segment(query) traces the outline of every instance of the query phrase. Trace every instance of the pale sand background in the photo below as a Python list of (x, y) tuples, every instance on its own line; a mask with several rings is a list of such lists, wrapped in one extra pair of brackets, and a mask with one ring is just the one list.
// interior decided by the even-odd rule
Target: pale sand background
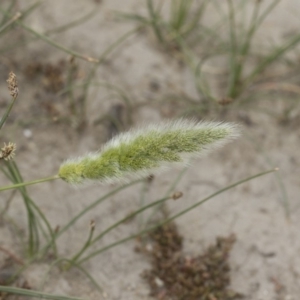
[[(177, 220), (180, 231), (185, 238), (186, 253), (196, 254), (214, 241), (216, 236), (234, 233), (238, 236), (230, 260), (232, 268), (232, 288), (247, 295), (247, 300), (300, 300), (300, 247), (299, 150), (300, 144), (299, 123), (296, 117), (286, 126), (278, 125), (278, 119), (254, 110), (242, 109), (226, 117), (226, 121), (239, 121), (241, 116), (247, 115), (253, 122), (252, 126), (244, 126), (244, 136), (209, 156), (196, 161), (176, 188), (184, 193), (184, 198), (177, 202), (170, 203), (170, 211), (175, 212), (199, 200), (232, 182), (274, 167), (278, 167), (287, 192), (290, 210), (290, 220), (286, 217), (282, 202), (282, 191), (274, 174), (254, 180), (221, 195)], [(18, 141), (19, 149), (16, 159), (27, 180), (55, 174), (61, 162), (68, 157), (83, 154), (87, 151), (97, 150), (108, 136), (104, 126), (91, 126), (94, 120), (108, 111), (112, 105), (121, 102), (115, 97), (110, 97), (104, 89), (94, 88), (90, 94), (88, 106), (89, 118), (88, 127), (80, 136), (66, 125), (33, 124), (28, 126), (33, 135), (29, 140), (23, 136), (23, 127), (10, 125), (10, 140)], [(139, 34), (129, 39), (110, 56), (109, 63), (100, 67), (96, 80), (107, 80), (124, 88), (136, 103), (161, 97), (171, 89), (183, 90), (190, 95), (196, 95), (189, 71), (181, 68), (176, 60), (157, 49), (154, 39), (145, 34)], [(89, 21), (64, 33), (54, 36), (55, 40), (70, 48), (95, 57), (120, 36), (135, 26), (129, 22), (116, 22), (113, 18), (113, 12), (117, 10), (129, 12), (145, 12), (144, 1), (136, 0), (105, 0), (98, 6), (93, 1), (53, 0), (46, 1), (28, 18), (27, 23), (38, 31), (44, 31), (79, 17), (95, 7), (99, 10), (98, 15)], [(140, 273), (150, 266), (144, 257), (134, 252), (135, 241), (131, 241), (88, 261), (84, 266), (104, 289), (107, 299), (126, 299), (131, 300), (150, 299), (148, 287), (140, 277)], [(77, 190), (62, 182), (57, 181), (28, 188), (30, 193), (50, 220), (53, 227), (63, 224), (85, 206), (110, 190), (111, 186), (94, 186)], [(59, 240), (59, 252), (66, 257), (81, 247), (87, 236), (89, 219), (95, 219), (97, 232), (137, 208), (140, 195), (141, 186), (135, 186), (116, 195), (81, 219), (72, 229)], [(287, 33), (300, 29), (300, 1), (283, 0), (264, 23), (259, 39), (270, 43), (282, 41)], [(47, 292), (74, 295), (96, 300), (104, 298), (93, 287), (85, 277), (75, 270), (61, 275), (56, 269), (43, 289)], [(34, 42), (28, 46), (11, 52), (11, 58), (6, 53), (4, 59), (22, 62), (36, 58), (42, 61), (55, 62), (61, 58), (67, 59), (67, 55), (41, 42)], [(20, 74), (19, 81), (21, 93), (14, 111), (11, 115), (12, 120), (31, 119), (35, 100), (33, 96), (39, 88), (26, 83)], [(172, 108), (156, 105), (143, 106), (133, 113), (134, 123), (153, 122), (173, 115)], [(156, 177), (147, 197), (148, 201), (157, 199), (163, 195), (178, 173), (172, 170)], [(135, 232), (139, 228), (136, 220), (119, 228), (104, 239), (96, 248)], [(26, 278), (37, 289), (49, 265), (35, 264), (26, 271)], [(25, 228), (26, 220), (23, 205), (19, 196), (13, 203), (8, 215), (20, 226)], [(17, 253), (21, 250), (17, 239), (11, 236), (10, 226), (1, 226), (1, 244)], [(275, 94), (274, 99), (260, 99), (279, 113), (285, 106), (285, 101)], [(285, 287), (281, 297), (276, 294), (274, 280)], [(155, 93), (150, 90), (149, 85), (153, 80), (159, 83), (161, 88)], [(1, 92), (5, 93), (5, 74), (1, 74)], [(20, 1), (23, 7), (29, 5), (30, 1)], [(299, 107), (295, 107), (294, 117), (299, 115)], [(7, 194), (1, 194), (1, 198), (6, 199)]]

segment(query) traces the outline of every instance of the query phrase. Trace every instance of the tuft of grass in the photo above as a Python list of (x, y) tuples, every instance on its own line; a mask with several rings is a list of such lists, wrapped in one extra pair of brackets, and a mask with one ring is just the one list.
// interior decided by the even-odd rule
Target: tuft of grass
[[(25, 186), (23, 186), (18, 188), (19, 192), (20, 192), (24, 202), (26, 208), (28, 224), (28, 235), (29, 233), (27, 251), (29, 258), (33, 257), (40, 250), (40, 246), (41, 234), (48, 242), (53, 241), (48, 245), (53, 251), (55, 257), (57, 252), (54, 237), (55, 233), (45, 215), (35, 203), (29, 195), (27, 191)], [(5, 167), (2, 167), (1, 170), (6, 176), (9, 180), (16, 184), (23, 184), (23, 179), (17, 165), (14, 161), (5, 162)]]
[[(157, 42), (165, 48), (180, 50), (181, 56), (193, 74), (196, 89), (198, 93), (198, 98), (192, 99), (186, 95), (181, 95), (181, 101), (185, 101), (188, 105), (180, 115), (202, 115), (206, 111), (216, 110), (224, 111), (223, 107), (234, 103), (242, 104), (250, 100), (251, 96), (255, 91), (255, 86), (263, 81), (266, 73), (270, 67), (279, 63), (291, 51), (300, 43), (300, 34), (296, 34), (290, 37), (283, 43), (271, 48), (263, 54), (257, 52), (261, 47), (256, 42), (255, 37), (260, 31), (264, 22), (281, 0), (273, 0), (266, 3), (262, 1), (239, 1), (227, 0), (223, 2), (215, 1), (171, 0), (167, 9), (169, 16), (168, 19), (162, 11), (167, 5), (161, 1), (156, 5), (154, 0), (147, 0), (148, 17), (135, 14), (121, 14), (124, 18), (133, 22), (137, 22), (143, 26), (149, 28), (154, 32)], [(212, 60), (219, 57), (224, 59), (227, 65), (225, 73), (209, 75), (205, 68)], [(217, 14), (218, 20), (207, 25), (201, 18), (212, 8)], [(220, 88), (220, 92), (216, 93), (213, 87), (213, 82), (217, 83)]]
[[(26, 25), (23, 21), (27, 16), (41, 4), (41, 0), (37, 2), (26, 8), (21, 12), (14, 13), (14, 5), (10, 6), (6, 9), (0, 7), (0, 13), (2, 13), (3, 19), (3, 27), (0, 26), (0, 35), (1, 33), (1, 28), (4, 34), (11, 29), (13, 25), (23, 28), (27, 32), (33, 35), (33, 40), (43, 40), (48, 44), (71, 56), (71, 61), (76, 58), (92, 64), (92, 66), (82, 87), (82, 94), (76, 99), (74, 99), (71, 86), (73, 86), (72, 75), (74, 72), (74, 64), (69, 64), (69, 72), (67, 80), (69, 94), (70, 111), (77, 129), (81, 129), (85, 126), (87, 118), (86, 108), (87, 104), (89, 90), (91, 83), (95, 76), (96, 72), (99, 67), (112, 52), (125, 41), (139, 30), (139, 28), (132, 30), (116, 39), (116, 41), (110, 45), (100, 54), (98, 58), (93, 57), (90, 55), (82, 54), (66, 47), (63, 45), (54, 41), (50, 36), (52, 34), (70, 29), (80, 24), (94, 16), (98, 12), (98, 8), (81, 17), (67, 24), (62, 25), (45, 33), (41, 33)], [(14, 46), (4, 47), (4, 49), (0, 49), (0, 52), (5, 52), (10, 50), (10, 47), (17, 47), (18, 43), (13, 45)], [(123, 100), (127, 101), (127, 98), (122, 95)], [(26, 39), (25, 43), (30, 42), (30, 39)]]
[(162, 12), (163, 5), (167, 4), (162, 1), (156, 7), (153, 0), (147, 0), (146, 4), (148, 13), (147, 17), (135, 14), (131, 14), (117, 13), (123, 18), (132, 21), (137, 22), (144, 27), (149, 27), (153, 32), (158, 42), (164, 47), (169, 50), (174, 49), (178, 50), (181, 47), (177, 40), (180, 38), (183, 39), (188, 39), (193, 33), (199, 29), (199, 24), (205, 12), (206, 7), (210, 1), (206, 0), (200, 2), (192, 0), (172, 0), (166, 5), (169, 5), (169, 17), (165, 17)]
[[(249, 96), (250, 90), (253, 94), (253, 88), (259, 81), (264, 80), (264, 73), (268, 70), (270, 66), (276, 63), (299, 44), (300, 40), (300, 33), (291, 37), (283, 44), (273, 48), (258, 59), (257, 58), (257, 48), (259, 47), (254, 40), (255, 36), (259, 32), (264, 21), (272, 12), (275, 7), (279, 4), (280, 0), (274, 0), (263, 6), (261, 1), (254, 1), (252, 11), (249, 4), (244, 1), (236, 2), (231, 0), (227, 0), (227, 12), (220, 10), (220, 19), (224, 23), (220, 23), (211, 31), (212, 38), (210, 46), (206, 44), (204, 48), (211, 52), (202, 54), (202, 58), (198, 56), (194, 49), (190, 48), (184, 39), (180, 40), (183, 50), (195, 77), (195, 84), (202, 101), (213, 102), (216, 104), (225, 105), (235, 102), (241, 101)], [(203, 66), (211, 59), (219, 56), (224, 57), (227, 62), (228, 70), (226, 73), (228, 77), (222, 91), (223, 95), (221, 97), (214, 94), (210, 86), (210, 82), (203, 70)], [(228, 25), (224, 37), (212, 32), (215, 30), (220, 30), (224, 31), (224, 25)], [(211, 3), (217, 8), (219, 5), (215, 0)], [(250, 15), (250, 20), (244, 16)]]
[[(14, 23), (16, 24), (39, 39), (43, 40), (52, 46), (66, 53), (73, 56), (84, 60), (91, 63), (95, 63), (100, 62), (95, 58), (93, 57), (88, 55), (82, 54), (66, 47), (56, 42), (44, 34), (38, 32), (32, 28), (26, 25), (21, 21), (17, 19), (16, 19)], [(15, 16), (12, 16), (6, 11), (1, 8), (0, 7), (0, 12), (6, 17), (12, 18)]]

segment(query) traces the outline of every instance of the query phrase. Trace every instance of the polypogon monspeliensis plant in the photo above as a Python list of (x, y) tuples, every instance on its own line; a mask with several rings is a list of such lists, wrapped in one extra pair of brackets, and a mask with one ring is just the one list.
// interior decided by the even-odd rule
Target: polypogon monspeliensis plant
[[(172, 166), (185, 165), (189, 163), (191, 159), (202, 155), (214, 149), (223, 145), (229, 141), (238, 137), (240, 131), (239, 126), (232, 123), (212, 122), (199, 122), (195, 120), (179, 119), (180, 120), (167, 121), (141, 127), (118, 135), (105, 144), (100, 150), (94, 153), (89, 153), (81, 157), (69, 159), (62, 163), (56, 176), (29, 182), (22, 184), (27, 185), (60, 178), (71, 184), (77, 185), (88, 182), (94, 181), (106, 183), (123, 182), (148, 176), (150, 174), (154, 174)], [(0, 190), (8, 189), (14, 186), (1, 188)]]
[(74, 184), (79, 184), (93, 180), (104, 182), (111, 182), (122, 181), (134, 178), (144, 177), (175, 165), (187, 164), (191, 158), (201, 155), (223, 144), (239, 135), (239, 130), (237, 126), (229, 123), (199, 122), (192, 120), (179, 119), (175, 121), (169, 121), (157, 124), (145, 126), (119, 135), (114, 138), (103, 146), (101, 150), (95, 153), (91, 153), (75, 159), (70, 159), (63, 163), (59, 170), (59, 177), (68, 182)]

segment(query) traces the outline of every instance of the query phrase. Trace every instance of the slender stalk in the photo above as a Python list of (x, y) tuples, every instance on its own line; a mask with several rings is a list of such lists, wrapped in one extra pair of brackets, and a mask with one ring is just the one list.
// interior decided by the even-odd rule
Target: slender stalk
[(261, 25), (264, 20), (270, 13), (279, 3), (282, 0), (274, 0), (265, 10), (258, 18), (255, 27), (256, 25), (256, 29), (257, 28)]
[[(98, 199), (88, 206), (78, 214), (71, 219), (65, 226), (61, 228), (57, 234), (55, 235), (55, 239), (56, 239), (60, 236), (67, 230), (75, 223), (78, 222), (76, 221), (82, 217), (82, 216), (95, 207), (105, 200), (110, 198), (113, 195), (126, 188), (138, 183), (142, 182), (144, 180), (138, 179), (140, 180), (137, 180), (117, 188), (114, 190), (106, 194), (100, 198)], [(49, 245), (46, 245), (45, 248), (49, 247)]]
[(23, 11), (21, 12), (22, 14), (22, 20), (23, 20), (28, 16), (36, 9), (41, 5), (44, 0), (37, 0), (36, 2), (29, 6)]
[[(21, 27), (27, 31), (31, 33), (37, 37), (45, 41), (49, 44), (56, 48), (57, 48), (75, 57), (94, 63), (98, 63), (99, 61), (98, 59), (85, 55), (79, 53), (65, 47), (60, 44), (55, 42), (51, 39), (45, 35), (36, 31), (30, 27), (24, 24), (23, 22), (16, 20), (16, 24), (17, 24)], [(6, 12), (1, 9), (0, 10), (3, 14), (7, 15), (7, 12)]]
[(1, 117), (0, 126), (0, 130), (1, 130), (5, 122), (9, 115), (16, 100), (18, 95), (16, 97), (12, 97), (11, 101), (4, 114), (2, 118)]
[[(57, 254), (57, 250), (54, 237), (54, 232), (51, 226), (46, 217), (40, 209), (34, 202), (27, 193), (25, 187), (23, 187), (18, 189), (24, 200), (24, 204), (25, 204), (28, 215), (29, 239), (28, 243), (29, 245), (28, 249), (30, 254), (32, 255), (36, 253), (38, 249), (38, 243), (39, 237), (38, 230), (37, 226), (39, 226), (46, 239), (49, 240), (49, 238), (42, 225), (40, 221), (37, 217), (37, 213), (44, 223), (48, 231), (52, 243), (49, 243), (53, 250), (55, 257)], [(1, 170), (9, 180), (15, 183), (22, 183), (23, 179), (19, 170), (15, 162), (14, 161), (10, 162), (6, 162), (5, 165), (8, 169), (1, 168)], [(35, 249), (31, 247), (35, 244)]]
[[(119, 96), (121, 97), (125, 104), (127, 109), (127, 119), (129, 124), (133, 123), (132, 122), (131, 118), (132, 119), (131, 115), (132, 115), (133, 106), (130, 99), (122, 89), (115, 85), (111, 83), (103, 81), (104, 82), (87, 82), (89, 81), (74, 85), (69, 84), (63, 89), (58, 93), (58, 95), (62, 95), (66, 93), (70, 94), (73, 89), (81, 88), (82, 87), (84, 88), (94, 86), (98, 86), (106, 88), (115, 92)], [(99, 119), (101, 120), (98, 119), (94, 121), (94, 124), (98, 124), (100, 120), (102, 122), (102, 118)]]
[(158, 24), (158, 16), (157, 12), (156, 12), (154, 7), (153, 2), (152, 0), (147, 0), (147, 4), (149, 15), (150, 13), (151, 20), (151, 24), (153, 28), (155, 34), (159, 41), (163, 44), (165, 44), (165, 41), (163, 35), (161, 31), (161, 27)]
[(186, 36), (190, 34), (194, 29), (198, 28), (198, 23), (199, 25), (200, 20), (204, 14), (205, 10), (206, 7), (209, 2), (208, 0), (204, 0), (201, 4), (199, 8), (197, 9), (193, 19), (190, 22), (185, 30), (181, 32), (182, 37), (183, 36)]
[(99, 57), (96, 64), (92, 67), (87, 77), (86, 85), (84, 87), (82, 94), (82, 104), (80, 108), (81, 112), (81, 118), (80, 123), (84, 122), (86, 115), (86, 101), (90, 85), (93, 78), (94, 77), (98, 67), (106, 58), (109, 54), (130, 36), (137, 32), (138, 31), (140, 27), (139, 27), (132, 30), (131, 30), (122, 36), (107, 48)]
[(228, 5), (229, 9), (229, 22), (230, 42), (230, 48), (231, 46), (230, 53), (230, 72), (229, 85), (229, 89), (228, 94), (230, 95), (235, 87), (238, 80), (237, 75), (237, 66), (239, 58), (238, 51), (238, 47), (236, 30), (235, 11), (234, 5), (232, 1), (233, 0), (227, 0)]
[(175, 34), (181, 35), (182, 31), (183, 28), (187, 19), (189, 10), (193, 0), (172, 0), (171, 3), (171, 7), (170, 12), (171, 10), (170, 23), (170, 27), (177, 33)]
[[(45, 35), (51, 35), (56, 33), (60, 33), (70, 28), (78, 25), (88, 19), (90, 19), (94, 13), (97, 13), (97, 10), (93, 10), (93, 14), (91, 12), (88, 14), (76, 20), (72, 21), (71, 22), (51, 29), (47, 31), (45, 31)], [(36, 36), (34, 37), (28, 41), (28, 39), (26, 39), (25, 43), (23, 40), (19, 41), (18, 41), (14, 44), (7, 47), (2, 47), (0, 53), (3, 53), (10, 50), (11, 49), (19, 48), (23, 45), (37, 40), (38, 39)], [(31, 7), (22, 13), (22, 19), (27, 15), (41, 3), (41, 1), (39, 1)]]
[(90, 228), (89, 235), (85, 243), (82, 248), (78, 251), (78, 253), (74, 255), (72, 259), (70, 261), (74, 263), (76, 263), (76, 262), (81, 255), (85, 252), (92, 243), (93, 234), (95, 229), (95, 224), (93, 223)]
[[(230, 83), (228, 94), (229, 97), (234, 98), (238, 97), (241, 93), (244, 87), (249, 84), (249, 80), (245, 81), (242, 80), (245, 59), (249, 54), (251, 48), (253, 37), (259, 27), (264, 20), (269, 14), (274, 7), (281, 1), (279, 0), (275, 0), (266, 8), (261, 15), (259, 15), (260, 7), (260, 2), (256, 2), (253, 12), (250, 23), (249, 28), (245, 34), (245, 41), (240, 45), (241, 47), (235, 57), (236, 62), (235, 63), (235, 68), (231, 70), (232, 74), (232, 80)], [(259, 67), (262, 65), (260, 63), (258, 70), (262, 71), (264, 69)], [(268, 62), (264, 67), (268, 66)]]
[(0, 28), (0, 34), (8, 27), (18, 19), (21, 17), (21, 13), (19, 12), (17, 12), (11, 19)]
[(233, 71), (232, 69), (233, 75), (233, 79), (229, 88), (228, 96), (234, 98), (239, 96), (240, 92), (243, 88), (242, 83), (242, 77), (244, 64), (245, 60), (248, 55), (251, 48), (252, 43), (252, 39), (256, 30), (257, 26), (256, 22), (258, 18), (259, 12), (260, 4), (258, 1), (255, 5), (251, 19), (250, 26), (248, 30), (245, 35), (245, 42), (241, 45), (241, 49), (239, 49), (239, 50), (236, 57), (235, 56), (236, 64), (236, 65)]
[(99, 60), (90, 56), (84, 55), (67, 48), (58, 43), (55, 42), (43, 34), (39, 33), (26, 25), (19, 21), (17, 21), (17, 24), (23, 28), (37, 37), (45, 41), (49, 44), (56, 48), (57, 48), (73, 56), (87, 61), (93, 63), (97, 63), (100, 61)]
[[(146, 198), (146, 195), (149, 189), (149, 185), (152, 184), (146, 179), (143, 183), (141, 188), (139, 204), (141, 208), (142, 207), (145, 205)], [(143, 214), (140, 214), (139, 219), (139, 226), (143, 227)]]
[(55, 233), (51, 227), (50, 223), (49, 222), (44, 214), (36, 204), (30, 198), (30, 203), (31, 205), (37, 212), (40, 216), (41, 218), (44, 222), (47, 228), (51, 238), (50, 242), (48, 243), (53, 249), (54, 255), (56, 258), (57, 254), (57, 248), (55, 238)]
[(8, 190), (13, 189), (30, 185), (32, 185), (44, 182), (55, 180), (61, 178), (57, 175), (54, 176), (45, 178), (32, 181), (20, 183), (8, 186), (2, 187), (0, 188), (0, 192), (6, 190)]
[(42, 292), (26, 289), (18, 288), (14, 287), (2, 286), (1, 284), (0, 289), (0, 291), (3, 292), (13, 294), (30, 297), (45, 299), (60, 300), (83, 300), (82, 298), (78, 298), (66, 296), (53, 295)]
[[(17, 1), (18, 0), (11, 0), (9, 6), (6, 11), (9, 12), (13, 10)], [(0, 27), (1, 26), (6, 23), (9, 18), (5, 15), (4, 14), (0, 23)]]
[(46, 34), (49, 34), (58, 33), (62, 32), (79, 25), (91, 19), (94, 15), (98, 13), (98, 9), (93, 8), (92, 11), (81, 17), (68, 23), (55, 28), (53, 28), (47, 31)]
[(261, 62), (245, 80), (246, 83), (248, 83), (252, 80), (258, 75), (265, 70), (266, 67), (268, 66), (285, 53), (289, 50), (297, 45), (300, 41), (300, 34), (293, 38), (284, 45), (278, 48)]
[(79, 252), (73, 256), (73, 257), (70, 261), (77, 263), (77, 262), (79, 258), (84, 252), (84, 251), (88, 249), (88, 247), (92, 245), (96, 242), (102, 238), (108, 233), (120, 225), (127, 221), (151, 207), (164, 203), (166, 200), (170, 199), (170, 195), (169, 197), (165, 197), (161, 199), (142, 207), (134, 212), (132, 214), (128, 215), (117, 222), (108, 227), (107, 229), (103, 231), (97, 236), (93, 239), (92, 238), (93, 231), (91, 230), (88, 238), (87, 241)]
[(73, 116), (77, 116), (76, 102), (75, 101), (74, 96), (73, 89), (71, 88), (76, 70), (77, 69), (75, 59), (74, 57), (71, 57), (68, 64), (67, 79), (66, 85), (68, 89), (69, 104), (69, 108)]
[[(183, 168), (174, 181), (168, 189), (166, 193), (165, 192), (165, 197), (169, 196), (174, 190), (177, 185), (181, 180), (189, 168), (189, 166), (187, 166)], [(150, 216), (146, 220), (144, 228), (150, 223), (155, 215), (163, 208), (164, 202), (160, 202), (162, 203), (158, 203), (158, 205), (154, 207), (154, 208)]]
[(38, 289), (41, 290), (43, 289), (47, 282), (49, 275), (49, 274), (54, 267), (59, 264), (65, 262), (71, 265), (72, 265), (82, 272), (93, 284), (100, 292), (104, 292), (102, 288), (96, 281), (84, 268), (68, 259), (64, 258), (59, 258), (52, 262), (45, 274), (41, 284), (40, 285)]
[(147, 205), (142, 207), (129, 215), (128, 215), (112, 225), (105, 230), (100, 234), (93, 239), (90, 243), (90, 245), (94, 244), (97, 241), (104, 237), (105, 235), (118, 226), (129, 220), (147, 209), (160, 204), (165, 203), (165, 201), (171, 199), (169, 195), (168, 197), (165, 197)]
[[(29, 233), (28, 244), (28, 251), (30, 258), (37, 250), (38, 252), (39, 244), (39, 234), (37, 224), (37, 219), (35, 214), (31, 206), (31, 200), (27, 193), (26, 188), (24, 187), (17, 188), (20, 192), (23, 198), (26, 209), (28, 220), (28, 229)], [(14, 183), (22, 183), (23, 179), (21, 175), (15, 162), (14, 161), (10, 162), (10, 161), (6, 163), (7, 168), (9, 172), (10, 173)]]
[[(290, 203), (286, 187), (283, 180), (282, 175), (280, 172), (276, 172), (274, 175), (277, 181), (279, 188), (281, 191), (281, 195), (283, 208), (287, 219), (290, 219), (291, 212)], [(263, 156), (270, 167), (274, 167), (273, 161), (272, 160), (270, 156), (263, 148), (260, 144), (256, 143), (254, 138), (250, 135), (246, 133), (243, 134), (249, 139), (249, 140), (251, 144), (259, 154)]]

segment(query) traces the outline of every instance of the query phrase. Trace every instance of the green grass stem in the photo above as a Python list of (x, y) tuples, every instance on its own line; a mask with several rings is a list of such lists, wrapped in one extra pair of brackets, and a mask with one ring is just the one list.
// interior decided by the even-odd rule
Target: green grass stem
[(298, 34), (290, 40), (283, 45), (274, 50), (271, 54), (261, 61), (259, 65), (256, 66), (252, 73), (245, 78), (245, 82), (249, 84), (254, 78), (260, 74), (272, 63), (276, 60), (280, 58), (281, 56), (294, 47), (300, 42), (300, 34)]
[[(61, 228), (55, 236), (55, 239), (57, 239), (74, 224), (84, 215), (89, 211), (104, 201), (108, 199), (115, 194), (135, 184), (142, 182), (144, 180), (139, 179), (117, 188), (111, 191), (98, 199), (89, 205), (78, 214), (71, 219), (68, 223)], [(49, 248), (50, 245), (46, 245), (43, 250)]]
[[(114, 92), (122, 99), (126, 106), (127, 115), (128, 123), (131, 124), (132, 122), (132, 116), (133, 106), (132, 102), (128, 96), (125, 91), (116, 85), (108, 82), (102, 81), (104, 82), (86, 82), (79, 84), (74, 85), (70, 84), (69, 84), (63, 89), (58, 93), (58, 95), (62, 95), (66, 93), (67, 93), (71, 94), (74, 89), (96, 86), (103, 87), (113, 91)], [(101, 118), (94, 121), (95, 125), (100, 123), (103, 119), (102, 116)], [(112, 121), (116, 123), (117, 123), (118, 120), (110, 120)], [(119, 124), (115, 124), (117, 128)]]
[[(55, 257), (57, 253), (57, 250), (54, 238), (54, 233), (49, 222), (44, 214), (31, 198), (26, 191), (25, 187), (19, 187), (18, 189), (22, 195), (28, 216), (29, 236), (28, 247), (30, 256), (34, 255), (38, 251), (39, 247), (39, 237), (38, 226), (46, 239), (53, 241), (50, 245), (52, 247)], [(15, 162), (13, 161), (11, 162), (9, 161), (5, 163), (7, 170), (3, 168), (1, 169), (6, 176), (13, 182), (18, 183), (22, 183), (23, 179), (19, 170)], [(41, 223), (37, 216), (39, 216), (44, 223), (48, 231), (48, 233), (45, 232)]]
[(132, 30), (131, 30), (122, 36), (120, 37), (113, 43), (109, 46), (107, 48), (99, 57), (96, 64), (94, 64), (89, 73), (87, 77), (86, 84), (83, 89), (82, 94), (82, 100), (80, 108), (79, 107), (81, 114), (80, 119), (80, 123), (84, 122), (84, 121), (86, 117), (86, 106), (87, 98), (90, 86), (93, 79), (99, 66), (100, 66), (110, 53), (131, 36), (136, 33), (139, 29), (140, 28), (136, 28)]
[[(20, 187), (18, 188), (23, 198), (23, 199), (27, 214), (28, 226), (28, 233), (29, 235), (27, 248), (30, 258), (37, 250), (38, 252), (39, 244), (39, 235), (36, 215), (35, 214), (32, 208), (30, 201), (31, 200), (25, 188), (26, 187)], [(11, 177), (13, 182), (18, 183), (22, 182), (23, 181), (20, 173), (15, 163), (13, 162), (6, 162), (6, 166), (9, 173)]]
[[(13, 14), (13, 12), (12, 12), (16, 4), (17, 0), (11, 0), (9, 3), (9, 5), (7, 9), (6, 10), (7, 14)], [(3, 15), (2, 18), (2, 19), (0, 23), (0, 27), (4, 25), (10, 18), (6, 17), (8, 16)]]
[(79, 298), (66, 296), (52, 295), (47, 293), (31, 290), (20, 288), (4, 286), (1, 285), (0, 287), (0, 291), (3, 292), (11, 294), (19, 295), (27, 297), (39, 298), (42, 299), (61, 300), (83, 300), (83, 298)]
[[(281, 194), (281, 200), (285, 214), (287, 219), (290, 219), (291, 212), (290, 205), (290, 201), (288, 196), (287, 189), (284, 183), (284, 180), (281, 175), (280, 172), (275, 172), (274, 175), (280, 190)], [(274, 167), (274, 164), (272, 160), (268, 154), (259, 143), (256, 143), (254, 139), (249, 134), (245, 133), (246, 137), (257, 152), (264, 157), (265, 160), (270, 167)]]
[[(174, 181), (168, 189), (166, 193), (165, 192), (165, 197), (166, 197), (172, 193), (178, 184), (182, 179), (185, 174), (189, 168), (188, 164), (187, 166), (182, 169), (177, 176)], [(163, 211), (164, 213), (163, 205), (164, 207), (165, 202), (162, 202), (157, 205), (156, 205), (153, 210), (149, 217), (147, 219), (145, 223), (144, 227), (146, 227), (152, 222), (154, 217), (157, 213), (163, 209), (162, 213)], [(167, 217), (165, 213), (163, 217)]]
[(0, 27), (0, 36), (2, 32), (17, 20), (21, 17), (21, 13), (17, 12), (13, 17)]
[(94, 8), (91, 11), (75, 20), (72, 21), (63, 25), (61, 25), (55, 28), (51, 29), (46, 32), (47, 35), (59, 33), (63, 32), (67, 30), (72, 29), (77, 26), (85, 22), (90, 20), (97, 14), (99, 10)]
[[(22, 22), (18, 20), (16, 20), (15, 23), (38, 38), (46, 42), (52, 46), (70, 55), (84, 60), (93, 63), (97, 63), (100, 61), (99, 60), (90, 56), (84, 55), (82, 54), (67, 48), (56, 42), (51, 39), (44, 34), (38, 32), (30, 27), (26, 25)], [(3, 14), (7, 15), (7, 13), (2, 9), (0, 9), (0, 10)]]
[(156, 10), (154, 7), (153, 0), (147, 0), (147, 4), (148, 12), (150, 16), (150, 23), (156, 36), (160, 43), (165, 44), (165, 41), (163, 36), (162, 29), (160, 25), (161, 21), (159, 14), (159, 9)]
[(50, 273), (55, 266), (65, 262), (69, 265), (76, 268), (81, 272), (89, 279), (99, 292), (103, 292), (103, 290), (102, 288), (96, 281), (83, 267), (68, 259), (64, 258), (59, 258), (52, 262), (44, 277), (40, 286), (39, 290), (42, 290), (44, 286), (45, 286)]
[(77, 263), (76, 262), (81, 255), (91, 246), (93, 242), (92, 241), (93, 236), (95, 228), (95, 226), (94, 226), (90, 227), (90, 228), (88, 237), (86, 241), (82, 247), (73, 257), (70, 261), (72, 261), (73, 263)]
[(98, 241), (111, 231), (120, 225), (131, 219), (137, 215), (150, 208), (159, 205), (163, 203), (172, 197), (168, 196), (151, 203), (147, 205), (142, 207), (134, 212), (128, 215), (117, 222), (108, 227), (107, 229), (103, 231), (93, 239), (88, 239), (89, 243), (86, 243), (82, 249), (75, 255), (72, 257), (71, 261), (77, 262), (79, 258), (88, 248), (89, 247)]
[[(65, 24), (51, 29), (46, 31), (45, 34), (46, 36), (50, 36), (57, 33), (61, 33), (75, 26), (77, 26), (84, 22), (84, 21), (88, 20), (94, 16), (98, 11), (94, 9), (93, 10), (93, 11), (77, 19)], [(35, 36), (30, 39), (25, 41), (23, 40), (19, 40), (15, 43), (12, 45), (7, 46), (9, 47), (5, 47), (0, 50), (0, 53), (4, 53), (12, 49), (19, 48), (24, 45), (37, 40), (39, 39), (39, 38)], [(22, 13), (22, 19), (32, 11), (33, 7), (31, 7), (24, 11)], [(42, 2), (40, 1), (34, 5), (34, 8)]]
[[(246, 59), (249, 57), (253, 39), (254, 35), (259, 28), (261, 24), (279, 2), (281, 0), (275, 0), (266, 8), (262, 14), (260, 14), (260, 11), (261, 4), (258, 0), (255, 4), (251, 18), (249, 27), (244, 34), (246, 38), (242, 38), (237, 39), (236, 27), (236, 22), (234, 21), (236, 13), (234, 7), (232, 0), (228, 0), (228, 4), (230, 9), (229, 20), (231, 36), (231, 51), (230, 55), (231, 59), (230, 78), (227, 95), (233, 99), (239, 96), (242, 92), (245, 84), (243, 80), (243, 71)], [(240, 40), (243, 42), (236, 42)]]
[(16, 100), (18, 95), (16, 97), (12, 97), (11, 101), (10, 102), (10, 103), (6, 109), (6, 110), (0, 121), (0, 130), (1, 130), (3, 126), (11, 111), (13, 106), (14, 106)]
[(40, 179), (27, 182), (23, 182), (7, 186), (6, 186), (0, 188), (0, 192), (3, 191), (18, 188), (23, 187), (40, 183), (54, 180), (59, 179), (61, 178), (57, 175), (49, 177)]

